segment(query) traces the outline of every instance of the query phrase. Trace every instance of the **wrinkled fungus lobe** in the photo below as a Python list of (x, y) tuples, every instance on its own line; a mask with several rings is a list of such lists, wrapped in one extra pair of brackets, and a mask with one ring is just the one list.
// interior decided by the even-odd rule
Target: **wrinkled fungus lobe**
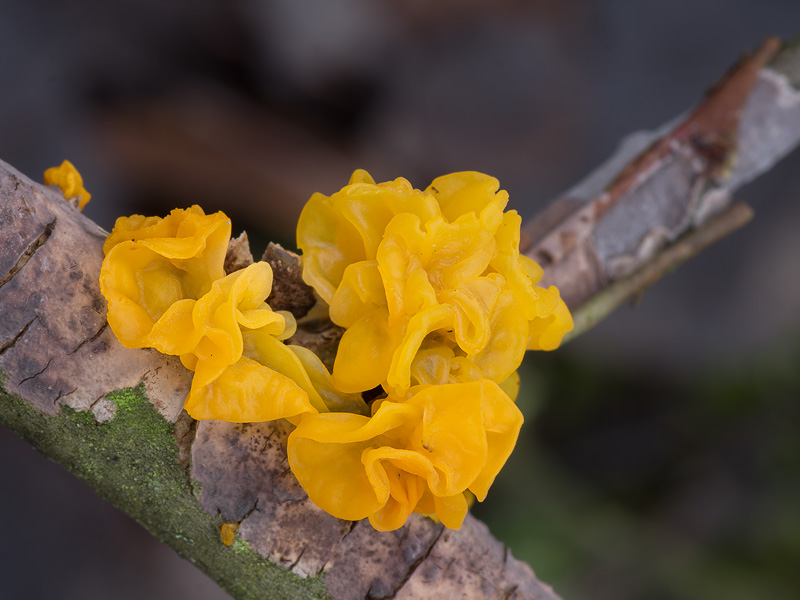
[[(434, 515), (449, 528), (460, 528), (472, 497), (482, 500), (514, 447), (523, 419), (514, 402), (520, 385), (516, 370), (526, 349), (554, 349), (572, 326), (571, 315), (555, 287), (536, 287), (543, 271), (533, 261), (519, 254), (520, 219), (515, 211), (504, 212), (509, 197), (495, 179), (472, 171), (438, 177), (425, 191), (415, 190), (404, 178), (377, 185), (365, 171), (355, 171), (347, 187), (329, 197), (316, 193), (304, 208), (298, 226), (298, 244), (303, 251), (304, 278), (327, 304), (331, 321), (345, 328), (331, 374), (311, 350), (283, 343), (297, 328), (292, 313), (272, 310), (266, 302), (272, 287), (272, 269), (262, 261), (226, 275), (223, 266), (232, 226), (223, 212), (207, 216), (198, 206), (174, 211), (165, 218), (134, 216), (119, 219), (105, 243), (100, 287), (108, 302), (108, 323), (123, 345), (133, 348), (150, 347), (178, 357), (194, 375), (185, 408), (193, 418), (246, 422), (286, 419), (297, 426), (288, 439), (288, 463), (312, 502), (335, 517), (352, 520), (367, 518), (378, 531), (400, 528), (412, 512)], [(233, 531), (223, 530), (223, 543), (231, 543)]]
[(57, 185), (62, 191), (66, 200), (77, 196), (78, 200), (78, 208), (82, 211), (85, 206), (91, 199), (91, 195), (84, 187), (81, 175), (70, 161), (64, 160), (60, 166), (47, 169), (44, 173), (43, 179), (45, 185)]
[[(121, 343), (130, 348), (152, 347), (163, 353), (180, 356), (182, 363), (195, 373), (185, 407), (192, 418), (247, 422), (265, 421), (283, 418), (294, 419), (304, 413), (330, 410), (307, 373), (312, 372), (322, 389), (330, 378), (323, 366), (299, 350), (286, 346), (282, 341), (293, 334), (296, 326), (294, 318), (289, 312), (272, 311), (265, 301), (271, 291), (273, 270), (266, 262), (260, 262), (226, 276), (223, 267), (231, 229), (230, 221), (222, 212), (207, 216), (197, 205), (185, 210), (177, 209), (164, 219), (137, 215), (118, 219), (104, 246), (106, 257), (101, 268), (100, 287), (108, 302), (108, 322)], [(328, 401), (346, 403), (346, 399), (327, 395)]]
[(105, 258), (101, 269), (100, 282), (101, 291), (108, 301), (108, 322), (121, 343), (128, 348), (153, 347), (166, 354), (181, 354), (181, 338), (170, 333), (169, 327), (176, 314), (186, 311), (185, 304), (194, 302), (210, 290), (213, 282), (225, 276), (223, 266), (231, 231), (230, 219), (221, 212), (207, 216), (199, 206), (193, 206), (188, 209), (175, 209), (165, 218), (136, 215), (118, 218), (104, 245)]
[(347, 392), (365, 391), (382, 385), (386, 391), (402, 395), (413, 385), (428, 383), (449, 383), (487, 378), (501, 384), (518, 368), (526, 349), (554, 350), (572, 326), (571, 315), (554, 285), (547, 289), (535, 286), (543, 271), (533, 260), (519, 254), (520, 218), (516, 211), (504, 212), (509, 197), (494, 178), (475, 172), (455, 173), (438, 178), (424, 191), (416, 190), (403, 178), (377, 185), (365, 171), (355, 171), (347, 187), (329, 197), (315, 193), (302, 212), (298, 226), (298, 245), (303, 250), (304, 278), (330, 306), (331, 321), (345, 328), (334, 365), (333, 378), (338, 387)]
[(459, 528), (467, 512), (469, 491), (482, 501), (494, 479), (514, 447), (523, 419), (514, 402), (492, 381), (485, 379), (476, 382), (413, 387), (407, 399), (388, 398), (375, 403), (373, 417), (342, 413), (307, 415), (290, 436), (288, 443), (289, 465), (314, 504), (336, 517), (351, 520), (368, 518), (375, 529), (386, 532), (401, 527), (412, 512), (435, 514), (448, 528)]
[(255, 422), (294, 417), (303, 413), (327, 410), (321, 401), (314, 407), (308, 393), (291, 376), (291, 370), (299, 361), (289, 348), (280, 341), (294, 334), (296, 323), (290, 312), (272, 311), (265, 301), (272, 286), (272, 270), (266, 262), (258, 262), (214, 282), (210, 291), (196, 301), (185, 302), (175, 311), (169, 324), (169, 337), (180, 343), (173, 346), (185, 367), (195, 372), (185, 408), (194, 419), (216, 419), (234, 422)]

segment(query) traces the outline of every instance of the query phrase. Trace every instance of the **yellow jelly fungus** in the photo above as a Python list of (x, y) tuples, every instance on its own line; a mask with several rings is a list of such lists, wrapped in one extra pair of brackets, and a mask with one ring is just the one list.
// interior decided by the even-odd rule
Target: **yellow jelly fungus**
[(182, 340), (176, 338), (152, 337), (153, 328), (167, 327), (176, 315), (185, 313), (191, 303), (201, 297), (211, 289), (212, 283), (225, 275), (223, 266), (231, 231), (230, 219), (221, 212), (206, 216), (200, 207), (193, 206), (187, 210), (175, 209), (166, 218), (137, 216), (119, 218), (104, 245), (105, 258), (102, 265), (100, 277), (100, 288), (108, 303), (108, 322), (121, 343), (128, 348), (154, 347), (167, 354), (181, 354), (180, 348), (172, 347)]
[(44, 184), (49, 186), (55, 184), (60, 188), (66, 199), (78, 197), (78, 208), (82, 211), (85, 206), (91, 199), (91, 195), (84, 187), (81, 175), (70, 161), (64, 160), (60, 166), (47, 169), (44, 173)]
[(334, 517), (350, 520), (369, 518), (374, 528), (385, 532), (402, 527), (411, 512), (433, 514), (449, 528), (459, 528), (468, 510), (468, 492), (472, 493), (481, 501), (514, 447), (523, 419), (515, 404), (498, 385), (486, 378), (478, 381), (411, 388), (407, 400), (390, 396), (373, 404), (373, 417), (344, 413), (309, 414), (305, 416), (288, 439), (288, 456), (290, 467), (313, 502)]
[[(257, 422), (293, 417), (308, 412), (327, 409), (321, 401), (314, 407), (308, 393), (292, 378), (283, 373), (282, 364), (296, 358), (291, 350), (279, 341), (294, 334), (296, 323), (290, 312), (275, 312), (264, 302), (272, 287), (272, 270), (267, 262), (258, 262), (214, 282), (210, 291), (196, 301), (178, 302), (179, 308), (170, 312), (171, 318), (167, 324), (160, 320), (153, 329), (150, 338), (180, 355), (182, 363), (195, 373), (185, 407), (190, 416), (196, 419), (215, 419), (233, 422)], [(268, 349), (259, 354), (250, 350), (253, 339), (260, 340), (260, 345)], [(246, 335), (248, 351), (244, 351)]]
[[(344, 394), (335, 388), (330, 374), (318, 357), (305, 348), (281, 343), (277, 337), (266, 334), (261, 330), (243, 330), (244, 356), (290, 379), (306, 393), (313, 408), (318, 412), (343, 411), (364, 414), (370, 413), (360, 394)], [(212, 418), (223, 418), (216, 416)]]
[[(526, 349), (553, 350), (572, 327), (571, 315), (555, 287), (546, 289), (536, 286), (543, 270), (532, 260), (519, 254), (520, 216), (514, 211), (504, 212), (509, 197), (494, 178), (475, 172), (456, 173), (437, 178), (425, 191), (414, 190), (404, 178), (377, 185), (365, 171), (355, 171), (349, 185), (329, 197), (316, 193), (304, 208), (298, 226), (298, 245), (303, 250), (304, 278), (330, 306), (331, 321), (345, 328), (334, 364), (333, 376), (336, 387), (350, 394), (383, 385), (391, 393), (402, 395), (414, 384), (432, 383), (429, 368), (437, 368), (436, 383), (465, 381), (487, 378), (501, 384), (518, 368)], [(428, 357), (428, 364), (420, 364), (420, 353)]]
[(272, 286), (272, 269), (267, 262), (259, 262), (226, 276), (222, 267), (230, 235), (230, 221), (222, 212), (207, 216), (197, 205), (186, 210), (176, 209), (166, 218), (135, 216), (119, 218), (103, 249), (107, 255), (101, 268), (100, 287), (108, 302), (108, 321), (121, 343), (131, 348), (152, 347), (163, 353), (180, 356), (182, 363), (195, 373), (185, 407), (194, 419), (215, 419), (233, 422), (258, 422), (285, 418), (296, 422), (302, 414), (342, 410), (368, 415), (368, 407), (359, 394), (343, 394), (334, 387), (330, 373), (312, 352), (282, 343), (295, 332), (296, 322), (291, 313), (273, 310), (265, 303)]
[(329, 372), (322, 362), (312, 351), (300, 346), (291, 345), (287, 346), (295, 355), (305, 374), (298, 372), (296, 380), (300, 386), (307, 390), (312, 399), (318, 394), (327, 409), (333, 412), (345, 412), (369, 415), (369, 408), (360, 393), (346, 394), (336, 388)]
[(223, 544), (227, 546), (232, 546), (236, 532), (240, 526), (239, 523), (225, 523), (220, 526), (220, 530), (221, 540)]

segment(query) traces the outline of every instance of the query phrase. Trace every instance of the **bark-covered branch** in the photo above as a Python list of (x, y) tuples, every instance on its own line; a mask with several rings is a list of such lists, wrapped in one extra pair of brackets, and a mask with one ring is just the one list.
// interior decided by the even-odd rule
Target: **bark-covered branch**
[[(177, 360), (154, 351), (123, 349), (106, 323), (106, 306), (98, 286), (104, 236), (97, 226), (65, 202), (59, 192), (44, 188), (0, 161), (0, 311), (0, 420), (49, 456), (57, 460), (215, 579), (236, 598), (418, 598), (422, 597), (531, 598), (553, 600), (557, 596), (470, 515), (460, 530), (455, 531), (415, 514), (404, 528), (388, 533), (375, 532), (367, 521), (354, 523), (336, 519), (311, 504), (286, 463), (286, 429), (281, 423), (235, 424), (213, 421), (193, 422), (181, 409), (190, 385), (190, 375)], [(223, 545), (219, 528), (224, 523), (239, 524), (232, 546)]]
[[(286, 428), (280, 423), (238, 425), (213, 421), (194, 422), (181, 410), (191, 377), (176, 359), (147, 350), (128, 350), (119, 345), (106, 323), (104, 300), (98, 288), (103, 236), (98, 227), (66, 203), (59, 193), (36, 184), (4, 163), (0, 163), (0, 421), (61, 463), (207, 573), (237, 598), (558, 598), (476, 520), (469, 516), (460, 531), (452, 531), (416, 514), (397, 532), (377, 533), (367, 523), (336, 520), (311, 504), (289, 470), (285, 453)], [(527, 252), (544, 263), (547, 281), (559, 283), (570, 305), (598, 318), (743, 220), (742, 208), (727, 209), (729, 192), (767, 169), (800, 140), (799, 51), (770, 41), (753, 57), (742, 62), (694, 113), (652, 136), (633, 139), (606, 166), (574, 188), (527, 228)], [(329, 347), (336, 336), (324, 328), (305, 332), (306, 344), (321, 340)], [(239, 524), (232, 546), (222, 544), (219, 527), (224, 523)]]
[[(778, 39), (770, 38), (751, 56), (742, 58), (694, 109), (652, 132), (638, 132), (625, 139), (617, 153), (582, 181), (554, 201), (526, 226), (522, 249), (544, 267), (543, 283), (557, 285), (570, 308), (577, 309), (582, 324), (592, 321), (581, 314), (581, 307), (614, 283), (628, 280), (616, 289), (620, 302), (642, 291), (642, 286), (632, 285), (629, 278), (693, 230), (705, 228), (710, 221), (731, 207), (733, 191), (765, 172), (798, 145), (800, 135), (800, 41), (782, 47)], [(662, 276), (680, 263), (660, 260)], [(651, 265), (648, 277), (635, 277), (647, 286), (656, 279)], [(622, 287), (628, 291), (624, 298), (618, 292)]]

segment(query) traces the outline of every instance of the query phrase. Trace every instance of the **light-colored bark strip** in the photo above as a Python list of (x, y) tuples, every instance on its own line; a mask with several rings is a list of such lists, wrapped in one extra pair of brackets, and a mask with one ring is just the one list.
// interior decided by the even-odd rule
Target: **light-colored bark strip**
[(599, 323), (625, 302), (646, 290), (650, 286), (691, 258), (752, 220), (753, 212), (748, 204), (738, 203), (732, 206), (703, 226), (683, 236), (635, 272), (603, 289), (583, 304), (573, 314), (575, 328), (564, 337), (564, 343), (586, 332)]

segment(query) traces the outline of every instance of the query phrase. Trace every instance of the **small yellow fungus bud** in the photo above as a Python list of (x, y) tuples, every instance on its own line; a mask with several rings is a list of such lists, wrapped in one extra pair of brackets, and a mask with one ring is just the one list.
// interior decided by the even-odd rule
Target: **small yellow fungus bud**
[(44, 184), (49, 186), (55, 184), (60, 188), (66, 199), (78, 197), (78, 208), (82, 211), (85, 206), (91, 199), (91, 195), (84, 187), (81, 175), (70, 161), (64, 160), (60, 166), (47, 169), (44, 173)]
[(225, 523), (220, 526), (220, 530), (221, 540), (223, 544), (227, 546), (231, 546), (234, 540), (235, 535), (240, 525), (239, 523)]
[(288, 459), (293, 472), (314, 503), (333, 516), (349, 520), (368, 518), (376, 530), (387, 531), (402, 527), (411, 512), (436, 515), (448, 528), (459, 528), (469, 507), (466, 492), (471, 492), (481, 501), (514, 447), (523, 418), (513, 401), (492, 381), (483, 379), (474, 382), (412, 388), (407, 399), (390, 396), (373, 404), (373, 417), (343, 413), (310, 414), (305, 416), (288, 440)]

